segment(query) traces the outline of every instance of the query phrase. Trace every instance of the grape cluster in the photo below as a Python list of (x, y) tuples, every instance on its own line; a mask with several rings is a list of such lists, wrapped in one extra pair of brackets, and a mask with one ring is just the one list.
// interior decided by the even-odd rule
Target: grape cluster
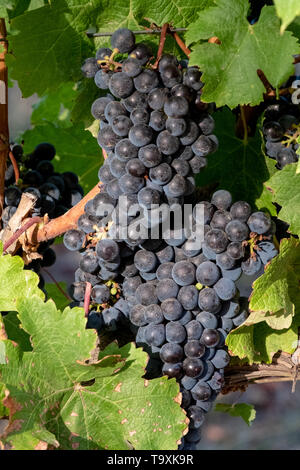
[[(22, 146), (18, 144), (11, 144), (11, 150), (20, 170), (20, 180), (15, 184), (15, 175), (12, 163), (8, 161), (5, 177), (4, 207), (2, 215), (2, 226), (5, 228), (16, 211), (23, 193), (29, 193), (37, 197), (32, 216), (44, 216), (46, 213), (50, 219), (62, 215), (79, 202), (83, 195), (83, 188), (79, 185), (77, 175), (72, 172), (66, 172), (61, 174), (55, 171), (52, 162), (56, 153), (55, 147), (49, 143), (39, 143), (30, 155), (24, 155)], [(53, 240), (39, 244), (38, 251), (42, 258), (34, 260), (26, 266), (26, 269), (31, 269), (38, 273), (40, 278), (39, 288), (43, 288), (44, 284), (44, 279), (40, 272), (40, 267), (48, 267), (54, 264), (56, 257), (55, 253), (50, 247), (53, 242)]]
[(267, 155), (271, 158), (277, 160), (276, 167), (281, 170), (285, 165), (299, 161), (297, 152), (299, 145), (297, 142), (297, 138), (300, 134), (300, 112), (299, 107), (290, 103), (284, 101), (280, 101), (267, 107), (264, 114), (263, 133), (265, 140), (265, 147)]
[[(68, 249), (81, 251), (81, 257), (71, 290), (74, 300), (82, 306), (88, 281), (92, 285), (90, 310), (86, 328), (117, 330), (119, 324), (128, 324), (135, 335), (137, 345), (143, 347), (150, 356), (149, 366), (155, 374), (176, 378), (180, 384), (182, 395), (182, 405), (190, 420), (189, 431), (179, 448), (194, 449), (200, 439), (202, 424), (224, 382), (224, 369), (229, 362), (229, 356), (224, 347), (227, 334), (248, 318), (247, 299), (240, 296), (239, 282), (250, 283), (263, 272), (264, 266), (278, 253), (273, 243), (274, 223), (262, 212), (254, 212), (246, 201), (233, 202), (230, 192), (223, 190), (215, 191), (210, 201), (197, 202), (194, 177), (206, 164), (206, 156), (217, 149), (218, 142), (213, 133), (214, 121), (201, 102), (201, 74), (196, 67), (183, 67), (173, 55), (163, 55), (157, 69), (146, 68), (152, 55), (145, 44), (136, 44), (131, 31), (121, 29), (112, 35), (112, 47), (129, 56), (122, 63), (122, 71), (114, 72), (108, 68), (99, 68), (103, 64), (108, 64), (113, 50), (100, 48), (94, 58), (87, 59), (82, 69), (86, 76), (94, 77), (96, 84), (112, 94), (98, 99), (92, 105), (92, 116), (100, 120), (99, 145), (106, 150), (108, 156), (98, 173), (102, 191), (85, 205), (85, 211), (78, 221), (78, 228), (64, 234), (64, 243)], [(167, 234), (162, 228), (166, 219), (163, 208), (168, 207), (176, 216), (188, 203), (193, 207), (188, 231), (185, 217), (179, 226), (173, 221)], [(202, 228), (204, 240), (197, 242), (197, 231)], [(153, 227), (157, 229), (158, 236), (152, 236)]]

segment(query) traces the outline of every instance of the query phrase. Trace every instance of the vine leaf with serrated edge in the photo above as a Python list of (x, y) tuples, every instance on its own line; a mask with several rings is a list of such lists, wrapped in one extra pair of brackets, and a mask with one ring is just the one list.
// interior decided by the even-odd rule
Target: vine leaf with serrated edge
[[(214, 6), (203, 11), (195, 22), (189, 25), (186, 35), (187, 44), (193, 44), (190, 59), (190, 65), (197, 65), (203, 73), (201, 80), (205, 83), (201, 97), (205, 102), (215, 102), (218, 107), (227, 105), (231, 108), (244, 104), (257, 105), (262, 101), (265, 88), (257, 74), (257, 70), (262, 70), (273, 87), (278, 88), (293, 72), (293, 54), (299, 53), (299, 44), (289, 31), (280, 36), (280, 21), (276, 15), (275, 8), (270, 6), (264, 6), (257, 22), (251, 26), (247, 19), (249, 4), (248, 0), (216, 0)], [(219, 40), (221, 44), (204, 42), (215, 35)]]
[(9, 401), (5, 401), (6, 406), (14, 406), (14, 413), (5, 439), (14, 447), (22, 448), (23, 443), (22, 430), (27, 438), (29, 434), (39, 441), (59, 444), (62, 449), (103, 449), (126, 450), (131, 446), (137, 449), (177, 449), (177, 444), (187, 427), (185, 414), (179, 405), (179, 388), (175, 380), (169, 380), (165, 377), (148, 381), (141, 378), (144, 373), (147, 359), (146, 353), (130, 344), (119, 349), (115, 344), (100, 353), (98, 362), (90, 365), (85, 362), (96, 343), (96, 334), (94, 330), (86, 330), (83, 310), (79, 308), (66, 308), (62, 314), (51, 300), (45, 303), (35, 295), (29, 299), (18, 299), (17, 307), (23, 328), (30, 334), (33, 351), (24, 352), (5, 339), (7, 364), (0, 366), (1, 379), (9, 393)]

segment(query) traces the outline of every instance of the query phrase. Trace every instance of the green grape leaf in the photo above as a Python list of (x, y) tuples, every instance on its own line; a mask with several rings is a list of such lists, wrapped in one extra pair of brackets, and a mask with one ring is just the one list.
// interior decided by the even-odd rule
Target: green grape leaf
[(272, 192), (272, 200), (282, 206), (278, 214), (278, 217), (286, 222), (290, 225), (289, 230), (292, 233), (300, 236), (300, 213), (299, 209), (300, 205), (300, 176), (297, 172), (297, 163), (293, 163), (285, 166), (281, 171), (277, 171), (264, 185)]
[(56, 149), (56, 156), (54, 160), (55, 170), (59, 172), (72, 171), (77, 174), (79, 178), (79, 182), (87, 193), (98, 181), (98, 170), (103, 160), (100, 147), (98, 145), (96, 140), (89, 131), (85, 131), (80, 123), (68, 128), (64, 128), (58, 127), (49, 122), (44, 124), (37, 126), (33, 129), (27, 131), (22, 135), (21, 140), (24, 140), (24, 152), (29, 153), (41, 142), (47, 141), (52, 143)]
[(278, 16), (281, 20), (282, 21), (280, 30), (282, 34), (283, 33), (289, 24), (294, 20), (296, 16), (300, 15), (300, 4), (298, 0), (274, 0), (274, 2), (276, 10)]
[(45, 294), (38, 288), (39, 278), (37, 274), (32, 271), (23, 269), (24, 263), (19, 256), (3, 255), (2, 250), (2, 243), (0, 243), (0, 283), (1, 287), (0, 292), (0, 311), (12, 311), (16, 310), (16, 302), (18, 297), (30, 298), (32, 295), (36, 295), (43, 299)]
[(31, 123), (36, 126), (37, 125), (42, 124), (46, 121), (59, 125), (61, 127), (67, 127), (72, 125), (70, 118), (70, 110), (72, 109), (74, 100), (77, 95), (74, 84), (68, 82), (62, 84), (58, 89), (50, 92), (39, 100), (39, 102), (33, 105), (33, 111), (31, 117)]
[(92, 122), (93, 122), (94, 118), (91, 113), (91, 107), (94, 101), (98, 98), (102, 96), (106, 96), (108, 90), (100, 90), (95, 84), (93, 79), (85, 79), (80, 81), (77, 85), (76, 96), (72, 107), (71, 114), (71, 120), (75, 123), (79, 122), (83, 122), (87, 128)]
[(242, 403), (233, 404), (217, 403), (214, 409), (216, 411), (230, 414), (230, 416), (235, 417), (240, 417), (245, 421), (248, 426), (252, 426), (251, 425), (254, 420), (256, 416), (256, 412), (253, 405)]
[[(86, 31), (92, 27), (99, 31), (113, 31), (121, 27), (128, 27), (135, 30), (149, 25), (145, 18), (160, 25), (166, 22), (171, 22), (178, 27), (186, 27), (190, 22), (194, 21), (199, 10), (211, 4), (212, 0), (192, 0), (188, 2), (181, 0), (173, 0), (171, 4), (166, 0), (156, 0), (142, 4), (139, 0), (121, 0), (117, 5), (111, 0), (104, 2), (100, 0), (94, 0), (88, 3), (81, 0), (54, 0), (48, 4), (36, 9), (28, 11), (12, 20), (11, 24), (14, 34), (10, 35), (9, 40), (11, 54), (7, 58), (8, 67), (12, 68), (12, 78), (18, 81), (24, 97), (31, 96), (35, 91), (41, 96), (51, 90), (55, 91), (63, 82), (79, 80), (82, 76), (80, 68), (85, 58), (93, 54), (95, 47), (108, 42), (108, 38), (94, 40), (87, 38)], [(141, 41), (146, 38), (142, 34)]]
[[(280, 36), (279, 26), (280, 22), (275, 12), (275, 8), (270, 6), (263, 7), (258, 21), (251, 26), (247, 19), (249, 4), (247, 0), (216, 0), (214, 6), (201, 12), (197, 20), (189, 25), (186, 39), (188, 44), (194, 43), (190, 57), (190, 65), (198, 65), (203, 73), (202, 79), (205, 84), (202, 96), (204, 102), (215, 102), (218, 107), (225, 105), (233, 108), (240, 104), (258, 105), (262, 100), (265, 88), (257, 74), (258, 69), (262, 70), (269, 81), (277, 89), (293, 72), (293, 54), (298, 54), (299, 46), (296, 39), (287, 31)], [(222, 44), (203, 42), (213, 36), (218, 37)]]
[[(299, 174), (300, 172), (300, 158), (298, 157), (298, 163), (296, 169), (296, 174)], [(298, 142), (299, 146), (296, 152), (298, 156), (299, 154), (300, 157), (300, 135), (297, 139), (297, 144)]]
[(253, 291), (250, 298), (250, 310), (255, 312), (257, 320), (261, 314), (262, 319), (266, 321), (271, 328), (278, 329), (289, 328), (296, 310), (297, 306), (300, 307), (299, 281), (300, 279), (300, 242), (293, 238), (288, 239), (283, 239), (280, 244), (280, 252), (267, 266), (264, 274), (257, 279), (253, 285)]
[(23, 329), (20, 321), (17, 315), (17, 312), (10, 312), (2, 318), (4, 328), (8, 339), (17, 343), (22, 351), (31, 351), (32, 347), (30, 342), (30, 338), (27, 332)]
[(292, 354), (295, 350), (297, 346), (299, 319), (295, 319), (290, 329), (275, 330), (268, 326), (266, 322), (261, 319), (261, 323), (251, 324), (251, 314), (245, 323), (229, 333), (226, 339), (226, 343), (229, 351), (232, 356), (236, 356), (244, 360), (249, 364), (265, 362), (266, 363), (271, 363), (274, 355), (279, 351), (281, 351)]
[(9, 412), (9, 411), (5, 406), (3, 403), (3, 401), (5, 398), (5, 386), (4, 384), (0, 382), (0, 419), (4, 417), (4, 416), (8, 416)]
[[(20, 320), (24, 329), (30, 334), (33, 351), (23, 352), (6, 339), (6, 364), (0, 366), (1, 380), (9, 392), (10, 404), (10, 427), (3, 441), (15, 448), (25, 445), (23, 441), (29, 437), (65, 449), (100, 449), (127, 450), (131, 448), (138, 449), (177, 449), (177, 444), (187, 427), (186, 415), (180, 406), (179, 386), (174, 379), (170, 380), (164, 377), (148, 381), (143, 378), (148, 355), (130, 343), (119, 349), (115, 343), (99, 354), (99, 360), (95, 363), (87, 363), (91, 352), (95, 348), (97, 336), (95, 330), (86, 330), (83, 309), (67, 307), (63, 313), (57, 310), (53, 301), (42, 302), (38, 297), (33, 296), (29, 299), (19, 299), (17, 306)], [(37, 443), (29, 441), (27, 445), (30, 450)]]
[(69, 16), (67, 5), (63, 0), (54, 0), (51, 4), (26, 12), (22, 15), (18, 16), (11, 21), (11, 28), (18, 33), (8, 36), (11, 54), (7, 54), (6, 61), (9, 68), (11, 67), (11, 77), (18, 81), (24, 97), (28, 97), (35, 92), (41, 96), (51, 90), (55, 90), (63, 82), (76, 80), (79, 76), (82, 58), (81, 38), (73, 27), (72, 20)]
[(270, 163), (270, 159), (264, 156), (261, 151), (261, 141), (258, 131), (254, 137), (249, 137), (247, 143), (235, 136), (235, 117), (229, 109), (225, 108), (213, 114), (216, 124), (215, 134), (219, 137), (219, 148), (217, 152), (208, 157), (208, 166), (195, 178), (199, 187), (212, 183), (219, 183), (220, 188), (225, 189), (231, 192), (234, 200), (245, 200), (258, 209), (269, 211), (271, 215), (276, 215), (276, 210), (273, 204), (271, 196), (263, 184), (275, 170), (273, 162)]
[[(59, 310), (63, 310), (65, 308), (70, 304), (71, 300), (66, 298), (66, 297), (61, 291), (56, 284), (52, 283), (46, 283), (45, 285), (45, 289), (47, 293), (48, 298), (53, 300)], [(58, 284), (65, 293), (67, 292), (67, 284), (64, 282), (59, 282)]]

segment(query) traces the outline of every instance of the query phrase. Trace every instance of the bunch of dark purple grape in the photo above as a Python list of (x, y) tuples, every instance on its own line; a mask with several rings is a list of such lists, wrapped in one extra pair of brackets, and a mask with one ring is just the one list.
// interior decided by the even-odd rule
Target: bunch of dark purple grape
[[(122, 71), (114, 73), (107, 69), (98, 69), (99, 62), (108, 61), (112, 51), (100, 48), (95, 59), (88, 59), (82, 69), (104, 88), (108, 88), (117, 100), (110, 96), (100, 98), (92, 105), (92, 115), (100, 120), (99, 143), (109, 154), (99, 172), (101, 192), (85, 205), (85, 213), (78, 219), (78, 228), (63, 235), (66, 247), (71, 250), (79, 250), (82, 254), (71, 290), (74, 299), (82, 307), (87, 283), (92, 283), (90, 312), (87, 323), (88, 328), (116, 330), (127, 322), (136, 336), (136, 343), (148, 352), (153, 375), (166, 375), (179, 381), (182, 394), (182, 407), (186, 410), (190, 421), (188, 434), (182, 439), (181, 449), (195, 449), (201, 437), (202, 424), (224, 382), (224, 369), (229, 362), (229, 357), (224, 347), (227, 334), (247, 318), (247, 299), (240, 296), (245, 285), (249, 288), (255, 278), (262, 274), (264, 266), (278, 253), (272, 242), (274, 227), (270, 218), (262, 212), (252, 212), (250, 205), (243, 201), (233, 202), (229, 191), (221, 190), (214, 193), (210, 202), (205, 201), (197, 202), (194, 177), (206, 164), (206, 156), (217, 149), (217, 139), (213, 134), (214, 120), (203, 108), (200, 100), (201, 74), (196, 67), (182, 69), (174, 56), (166, 55), (160, 59), (158, 70), (143, 68), (152, 55), (146, 44), (135, 45), (134, 37), (129, 30), (118, 30), (112, 37), (112, 46), (130, 55), (122, 64)], [(184, 217), (180, 227), (173, 221), (167, 233), (162, 229), (169, 210), (175, 215), (184, 211), (189, 202), (192, 208), (191, 221), (188, 231)], [(115, 303), (111, 290), (112, 281), (118, 285), (121, 296)], [(195, 232), (202, 227), (204, 240), (195, 244)]]
[(299, 161), (298, 160), (298, 154), (296, 153), (299, 147), (297, 140), (300, 134), (300, 113), (299, 106), (281, 100), (274, 104), (268, 106), (264, 114), (263, 129), (263, 133), (265, 140), (265, 147), (267, 155), (271, 158), (277, 160), (276, 167), (281, 170), (285, 165)]
[[(2, 228), (5, 228), (16, 211), (23, 193), (30, 193), (37, 197), (32, 216), (44, 216), (46, 213), (51, 219), (62, 215), (79, 202), (83, 195), (83, 189), (79, 184), (77, 175), (72, 172), (59, 173), (55, 172), (53, 164), (50, 162), (54, 159), (56, 152), (55, 147), (49, 143), (40, 143), (30, 155), (23, 155), (23, 147), (18, 144), (11, 145), (11, 150), (16, 161), (20, 169), (20, 178), (16, 185), (15, 180), (15, 175), (12, 163), (8, 162), (5, 177), (4, 209), (2, 215)], [(31, 269), (39, 274), (40, 280), (39, 288), (43, 288), (44, 284), (44, 279), (40, 272), (40, 267), (48, 267), (54, 264), (56, 257), (55, 252), (50, 247), (54, 240), (41, 243), (38, 249), (43, 258), (35, 260), (26, 266), (26, 269)]]

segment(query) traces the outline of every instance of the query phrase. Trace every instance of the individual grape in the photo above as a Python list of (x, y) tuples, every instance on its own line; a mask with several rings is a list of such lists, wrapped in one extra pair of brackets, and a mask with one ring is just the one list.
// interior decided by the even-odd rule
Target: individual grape
[(203, 355), (205, 351), (205, 346), (202, 344), (197, 340), (190, 340), (185, 344), (184, 349), (185, 355), (188, 357), (192, 357), (201, 358)]
[(243, 201), (238, 201), (233, 204), (230, 209), (230, 212), (232, 219), (237, 219), (241, 221), (242, 222), (247, 222), (248, 219), (251, 213), (251, 207), (247, 202)]
[(99, 48), (96, 52), (96, 59), (99, 60), (105, 60), (105, 59), (110, 57), (112, 53), (112, 50), (109, 48)]
[(129, 160), (126, 165), (126, 172), (131, 175), (137, 177), (143, 177), (146, 173), (146, 168), (141, 161), (137, 158), (133, 158)]
[(135, 45), (135, 37), (133, 33), (129, 29), (125, 28), (120, 28), (115, 31), (111, 37), (111, 44), (113, 48), (114, 49), (118, 49), (120, 53), (126, 53), (131, 52)]
[(198, 123), (200, 129), (204, 135), (211, 135), (214, 130), (215, 126), (215, 122), (213, 118), (210, 114), (204, 113), (199, 120)]
[(190, 146), (181, 146), (179, 149), (178, 153), (177, 151), (178, 157), (178, 159), (182, 160), (187, 161), (193, 158), (194, 154)]
[(228, 239), (226, 234), (223, 230), (217, 229), (211, 229), (206, 233), (205, 238), (205, 242), (209, 248), (215, 252), (217, 254), (223, 252), (226, 248), (228, 244)]
[(183, 362), (183, 369), (185, 374), (189, 377), (198, 377), (202, 373), (204, 369), (204, 365), (201, 359), (194, 357), (187, 357)]
[(228, 252), (228, 248), (227, 247), (227, 251), (220, 253), (216, 255), (216, 264), (222, 269), (228, 270), (234, 268), (235, 264), (236, 264), (236, 260), (230, 256)]
[(201, 427), (204, 422), (205, 418), (205, 414), (203, 410), (199, 407), (194, 405), (190, 406), (187, 410), (187, 415), (190, 421), (189, 425), (191, 429), (197, 429)]
[(271, 219), (266, 215), (262, 212), (255, 212), (253, 213), (252, 213), (247, 222), (248, 225), (251, 231), (256, 233), (260, 235), (265, 233), (269, 231), (271, 227)]
[(171, 90), (171, 95), (173, 96), (182, 97), (186, 99), (189, 103), (193, 100), (194, 96), (194, 92), (187, 86), (183, 84), (180, 83), (173, 86)]
[(167, 98), (164, 104), (164, 111), (167, 116), (171, 118), (179, 118), (184, 116), (188, 114), (189, 109), (189, 105), (187, 100), (184, 97), (180, 96), (169, 96), (171, 97)]
[(97, 139), (99, 146), (103, 147), (106, 150), (113, 150), (116, 145), (120, 140), (121, 139), (113, 130), (111, 126), (107, 126), (105, 127), (99, 131)]
[(232, 197), (230, 193), (228, 191), (224, 190), (217, 190), (213, 195), (211, 201), (211, 203), (221, 210), (226, 210), (231, 206), (232, 202)]
[(174, 65), (170, 64), (171, 65), (166, 66), (161, 73), (161, 79), (165, 87), (170, 88), (180, 83), (182, 75), (180, 69)]
[(183, 135), (180, 137), (180, 141), (183, 146), (189, 146), (193, 144), (196, 140), (198, 137), (200, 133), (199, 128), (195, 122), (188, 119), (187, 124), (187, 128)]
[(199, 174), (201, 170), (207, 166), (207, 162), (206, 158), (200, 156), (196, 156), (189, 160), (189, 164), (193, 174)]
[(170, 54), (163, 54), (159, 61), (159, 72), (162, 73), (166, 67), (170, 65), (174, 65), (177, 66), (178, 64), (178, 62), (175, 56)]
[(180, 381), (182, 386), (186, 390), (188, 391), (192, 389), (197, 382), (197, 379), (190, 377), (186, 375), (184, 375), (181, 379)]
[(199, 91), (203, 86), (203, 84), (200, 79), (201, 77), (201, 73), (198, 69), (197, 67), (188, 67), (183, 79), (183, 84), (197, 91)]
[(129, 97), (132, 93), (134, 89), (134, 87), (133, 80), (127, 75), (123, 72), (119, 72), (112, 75), (109, 81), (109, 89), (112, 94), (113, 95), (118, 98), (125, 98)]
[(264, 241), (263, 241), (258, 244), (258, 247), (256, 251), (261, 260), (264, 265), (266, 264), (278, 254), (278, 251), (275, 246), (272, 242)]
[(220, 340), (220, 336), (219, 332), (215, 329), (204, 329), (203, 333), (200, 340), (202, 344), (209, 348), (213, 348), (217, 346), (218, 345)]
[(112, 129), (114, 133), (121, 137), (126, 137), (128, 134), (130, 129), (133, 125), (131, 120), (128, 116), (122, 115), (120, 115), (115, 117), (112, 121)]
[(160, 132), (157, 138), (157, 139), (156, 143), (159, 150), (165, 155), (172, 155), (178, 151), (179, 147), (179, 142), (178, 138), (172, 135), (169, 131), (165, 130), (161, 132)]
[(137, 289), (141, 284), (142, 282), (140, 276), (133, 275), (135, 276), (131, 277), (127, 277), (124, 281), (123, 286), (123, 291), (125, 294), (126, 295), (134, 295)]
[(212, 392), (210, 386), (206, 383), (202, 381), (199, 381), (191, 390), (192, 397), (196, 400), (205, 401), (207, 401), (211, 396)]
[(238, 266), (237, 267), (227, 270), (221, 269), (222, 277), (233, 281), (237, 281), (240, 277), (242, 273), (242, 269)]
[(76, 251), (82, 248), (83, 244), (85, 240), (85, 233), (80, 230), (75, 229), (71, 229), (65, 233), (63, 238), (63, 242), (66, 248), (71, 251)]
[(147, 325), (145, 329), (145, 338), (146, 342), (150, 345), (159, 347), (160, 346), (165, 342), (166, 336), (166, 329), (164, 325), (162, 324), (155, 324), (155, 326), (152, 322), (151, 324)]
[(103, 321), (105, 326), (108, 331), (115, 331), (122, 315), (120, 311), (113, 307), (103, 309), (102, 313)]
[(229, 333), (233, 328), (233, 323), (232, 319), (222, 317), (221, 319), (221, 323), (222, 329)]
[(145, 306), (147, 306), (151, 304), (156, 304), (158, 303), (158, 299), (156, 293), (156, 287), (148, 283), (147, 284), (143, 284), (139, 285), (135, 292), (138, 302)]
[[(145, 308), (144, 312), (144, 316), (146, 323), (150, 323), (157, 324), (161, 323), (165, 320), (164, 319), (163, 313), (161, 307), (156, 304), (151, 304), (146, 307)], [(168, 361), (171, 362), (173, 361)]]
[(281, 125), (280, 123), (273, 121), (268, 121), (264, 123), (263, 128), (263, 133), (265, 138), (270, 141), (274, 142), (282, 140), (284, 133), (284, 129)]
[(103, 318), (99, 313), (95, 311), (90, 311), (87, 318), (86, 329), (93, 329), (100, 330), (104, 325)]
[(210, 225), (212, 228), (216, 228), (218, 229), (225, 230), (226, 225), (231, 221), (231, 217), (229, 212), (227, 211), (221, 210), (217, 210), (214, 214), (212, 219)]
[(202, 326), (206, 329), (213, 329), (217, 328), (218, 324), (218, 322), (217, 317), (213, 314), (209, 312), (205, 311), (201, 311), (196, 317), (196, 320), (201, 323)]
[(9, 206), (13, 206), (17, 207), (18, 206), (21, 199), (22, 194), (21, 190), (17, 187), (16, 186), (12, 186), (6, 189), (5, 188), (4, 199), (5, 205)]
[(226, 226), (225, 231), (230, 241), (235, 242), (242, 242), (242, 241), (247, 239), (249, 235), (249, 230), (246, 224), (237, 219), (232, 219)]
[(155, 71), (150, 69), (144, 69), (144, 71), (134, 78), (134, 85), (137, 91), (138, 91), (142, 93), (148, 93), (152, 90), (157, 87), (159, 83), (158, 78), (158, 77)]
[[(163, 300), (161, 304), (161, 308), (165, 319), (170, 321), (174, 321), (180, 319), (183, 313), (183, 310), (181, 305), (177, 299), (175, 298), (168, 298), (164, 300)], [(158, 294), (158, 287), (157, 289), (157, 296)], [(171, 342), (173, 341), (169, 340), (167, 340)]]
[(154, 130), (158, 132), (163, 130), (165, 129), (166, 119), (167, 119), (165, 115), (162, 111), (158, 110), (155, 110), (151, 112), (150, 117), (149, 126)]
[(151, 167), (149, 173), (150, 180), (154, 183), (158, 185), (164, 185), (168, 183), (172, 177), (172, 170), (170, 166), (166, 163), (161, 163), (161, 164), (155, 167)]
[(109, 288), (105, 285), (104, 284), (100, 284), (95, 286), (94, 286), (91, 292), (91, 297), (93, 301), (99, 304), (105, 303), (109, 301), (110, 297), (110, 292)]
[(162, 156), (156, 145), (152, 144), (143, 147), (139, 149), (138, 154), (139, 158), (146, 168), (151, 168), (157, 166), (161, 162), (162, 158)]
[(187, 334), (188, 340), (199, 340), (203, 331), (203, 329), (200, 323), (196, 320), (192, 320), (186, 324), (185, 327)]
[(232, 242), (230, 243), (229, 243), (226, 250), (228, 255), (229, 256), (235, 260), (237, 260), (244, 257), (245, 250), (243, 245), (239, 242)]
[(162, 369), (162, 370), (163, 375), (167, 375), (170, 378), (174, 378), (179, 379), (182, 375), (182, 363), (178, 363), (174, 364), (170, 363), (164, 363)]
[(80, 269), (85, 272), (90, 273), (92, 274), (96, 272), (99, 268), (97, 257), (95, 252), (93, 251), (88, 251), (86, 252), (85, 252), (80, 260), (79, 265)]
[(183, 350), (182, 348), (179, 344), (175, 343), (167, 343), (162, 346), (162, 347), (160, 351), (160, 357), (163, 362), (168, 363), (175, 363), (175, 364), (181, 361), (183, 357)]
[(198, 298), (199, 294), (198, 291), (195, 286), (191, 285), (187, 285), (189, 286), (184, 286), (180, 288), (177, 298), (180, 303), (185, 310), (190, 310), (195, 309), (198, 303)]
[(118, 244), (113, 240), (107, 239), (103, 239), (99, 241), (98, 242), (96, 246), (96, 252), (98, 257), (103, 260), (107, 261), (111, 261), (115, 260), (119, 253), (120, 252)]
[(140, 63), (137, 59), (133, 57), (129, 57), (129, 58), (125, 60), (122, 64), (122, 71), (127, 75), (130, 77), (135, 77), (141, 73), (142, 69), (142, 67)]
[[(36, 167), (36, 171), (40, 173), (44, 178), (47, 178), (54, 173), (54, 169), (53, 165), (50, 161), (46, 160), (43, 160), (39, 161)], [(78, 184), (78, 181), (77, 182)]]
[(162, 110), (168, 94), (168, 90), (165, 88), (155, 88), (150, 91), (150, 92), (148, 96), (148, 104), (152, 110)]
[(215, 285), (214, 284), (214, 288), (218, 296), (221, 300), (228, 300), (232, 299), (235, 295), (236, 294), (236, 290), (235, 283), (230, 279), (226, 278), (222, 277), (224, 278), (219, 279)]
[(159, 204), (160, 202), (160, 193), (154, 189), (152, 189), (148, 187), (141, 189), (138, 194), (138, 201), (141, 206), (147, 209), (151, 209), (152, 204)]
[(146, 124), (148, 123), (150, 118), (149, 114), (145, 108), (142, 107), (138, 107), (134, 109), (133, 110), (130, 114), (130, 118), (134, 125), (141, 124)]
[(171, 321), (166, 324), (165, 328), (166, 340), (170, 343), (179, 343), (179, 344), (184, 342), (186, 338), (186, 332), (185, 327), (181, 325), (178, 321)]
[(171, 278), (172, 274), (172, 271), (174, 264), (173, 262), (166, 262), (159, 265), (156, 272), (157, 279), (160, 281), (163, 279)]
[(177, 296), (179, 288), (177, 284), (171, 279), (164, 279), (162, 280), (161, 280), (157, 287), (157, 295), (158, 299), (162, 302), (166, 300), (171, 298), (175, 298)]
[(137, 59), (141, 65), (145, 65), (148, 62), (152, 55), (152, 53), (150, 49), (147, 44), (142, 43), (138, 43), (137, 45), (136, 43), (134, 50), (130, 53), (129, 57)]
[(134, 257), (134, 262), (139, 271), (145, 272), (149, 272), (154, 270), (156, 266), (157, 262), (157, 259), (154, 253), (146, 250), (140, 250), (138, 251), (137, 251)]
[(115, 153), (116, 157), (122, 161), (126, 161), (126, 162), (132, 158), (136, 158), (138, 154), (138, 149), (128, 138), (124, 138), (124, 139), (118, 141), (115, 148)]
[(283, 148), (281, 149), (280, 149), (277, 155), (277, 163), (276, 167), (279, 169), (283, 169), (287, 164), (293, 163), (298, 161), (298, 157), (295, 151), (291, 148)]
[(199, 296), (198, 304), (201, 309), (208, 312), (215, 313), (219, 312), (219, 311), (221, 307), (221, 303), (219, 298), (213, 288), (207, 287), (200, 291)]
[(218, 146), (216, 142), (208, 136), (204, 135), (201, 135), (193, 142), (192, 147), (193, 152), (198, 156), (200, 156), (204, 157), (211, 153), (215, 152), (217, 150), (217, 146)]
[(144, 185), (144, 179), (140, 177), (135, 177), (129, 174), (124, 174), (119, 180), (119, 184), (121, 189), (124, 194), (131, 194), (138, 193), (138, 192)]
[(216, 264), (210, 261), (205, 261), (199, 265), (196, 271), (196, 278), (199, 283), (204, 285), (207, 286), (211, 286), (213, 285), (219, 280), (220, 276), (220, 271)]
[(249, 276), (251, 276), (260, 272), (262, 265), (261, 259), (259, 257), (253, 258), (251, 257), (241, 263), (241, 268), (244, 273)]
[(175, 263), (175, 264), (172, 270), (172, 277), (176, 283), (180, 286), (184, 286), (192, 284), (195, 282), (195, 266), (191, 263), (187, 261), (182, 261)]
[[(107, 194), (107, 193), (102, 192), (97, 194), (91, 202), (92, 210), (92, 211), (89, 215), (103, 216), (109, 214), (113, 211), (116, 201)], [(85, 211), (87, 211), (87, 204), (85, 207)]]
[(138, 91), (139, 90), (135, 90), (131, 95), (123, 100), (122, 103), (126, 109), (126, 110), (130, 112), (134, 109), (138, 107), (147, 107), (147, 95)]
[(100, 97), (93, 102), (91, 109), (91, 113), (94, 118), (95, 119), (105, 120), (105, 116), (104, 112), (107, 105), (111, 100), (112, 102), (112, 98), (108, 97)]
[(116, 178), (120, 178), (126, 171), (126, 162), (124, 161), (119, 160), (118, 158), (114, 156), (110, 161), (109, 164), (110, 171), (112, 175)]
[(137, 124), (132, 127), (131, 128), (129, 132), (129, 139), (134, 146), (138, 147), (142, 147), (146, 145), (150, 144), (153, 136), (153, 133), (152, 128), (145, 124)]
[(192, 321), (192, 315), (191, 311), (187, 310), (188, 311), (184, 311), (183, 314), (179, 320), (178, 320), (181, 325), (185, 325)]
[(141, 326), (145, 326), (147, 323), (147, 322), (145, 318), (145, 307), (142, 305), (139, 304), (135, 305), (130, 309), (129, 316), (130, 321), (135, 325), (141, 327)]
[(177, 158), (172, 161), (171, 165), (175, 170), (178, 174), (184, 177), (188, 175), (190, 170), (190, 169), (189, 165), (187, 161)]
[[(206, 201), (202, 201), (200, 202), (194, 206), (193, 211), (193, 219), (199, 224), (203, 226), (206, 224), (209, 224), (213, 216), (214, 212), (214, 208), (211, 203), (210, 203)], [(204, 218), (202, 220), (202, 214)]]
[(181, 388), (182, 400), (181, 405), (183, 409), (187, 409), (191, 403), (192, 398), (190, 393), (189, 391), (184, 389), (185, 388)]
[(211, 362), (212, 362), (215, 367), (219, 369), (226, 367), (229, 363), (230, 361), (230, 357), (226, 351), (221, 349), (219, 349), (216, 353), (214, 357)]
[(93, 78), (99, 69), (97, 62), (97, 61), (94, 57), (90, 57), (85, 60), (83, 66), (82, 64), (81, 70), (83, 74), (86, 78)]
[(106, 119), (109, 123), (111, 125), (114, 119), (118, 116), (122, 115), (126, 116), (127, 114), (126, 110), (122, 103), (118, 101), (109, 101), (105, 108), (104, 114)]

